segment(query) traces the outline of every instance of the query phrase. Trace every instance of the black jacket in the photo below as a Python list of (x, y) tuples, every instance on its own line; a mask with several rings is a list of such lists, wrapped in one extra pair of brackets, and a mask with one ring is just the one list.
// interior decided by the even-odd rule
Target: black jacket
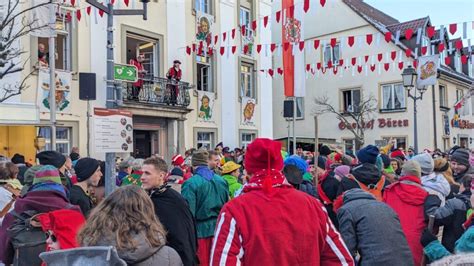
[(177, 192), (169, 187), (166, 187), (157, 191), (152, 191), (150, 196), (155, 208), (155, 212), (160, 221), (164, 226), (167, 232), (167, 245), (176, 250), (180, 256), (185, 266), (198, 264), (196, 255), (197, 249), (197, 234), (195, 229), (195, 225), (192, 214), (188, 205), (184, 198)]
[(93, 207), (93, 203), (90, 197), (84, 192), (82, 188), (76, 185), (72, 185), (74, 186), (71, 186), (69, 197), (70, 203), (74, 205), (78, 205), (80, 208), (85, 217), (89, 217), (88, 216)]

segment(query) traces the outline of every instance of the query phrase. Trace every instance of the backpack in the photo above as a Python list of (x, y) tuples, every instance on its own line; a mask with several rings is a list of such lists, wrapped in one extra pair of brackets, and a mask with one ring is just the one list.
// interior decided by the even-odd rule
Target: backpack
[(382, 176), (378, 182), (374, 185), (375, 184), (371, 184), (368, 186), (358, 181), (353, 175), (349, 174), (347, 177), (352, 180), (353, 180), (358, 184), (361, 189), (372, 194), (376, 199), (378, 201), (383, 201), (382, 191), (383, 191), (385, 183), (385, 176)]
[(14, 211), (9, 212), (15, 217), (14, 223), (7, 229), (7, 233), (11, 239), (11, 243), (14, 250), (13, 266), (25, 265), (29, 265), (33, 266), (37, 265), (41, 265), (41, 260), (38, 255), (46, 250), (46, 236), (39, 223), (34, 221), (35, 216), (41, 213), (31, 210), (19, 214)]
[(65, 265), (72, 266), (81, 266), (85, 265), (104, 266), (127, 266), (126, 262), (122, 260), (119, 256), (115, 247), (111, 246), (92, 246), (90, 247), (85, 247), (63, 250), (57, 250), (48, 252), (44, 252), (40, 254), (41, 259), (49, 266), (61, 266)]

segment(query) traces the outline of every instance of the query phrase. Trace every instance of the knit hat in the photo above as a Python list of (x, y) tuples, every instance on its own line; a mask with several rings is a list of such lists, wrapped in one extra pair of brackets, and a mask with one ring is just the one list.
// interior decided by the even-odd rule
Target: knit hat
[(71, 161), (75, 161), (79, 159), (80, 157), (81, 156), (77, 153), (73, 152), (74, 153), (70, 153), (69, 158), (70, 156)]
[(403, 151), (398, 149), (398, 150), (393, 151), (390, 155), (391, 158), (399, 158), (403, 160), (405, 160), (405, 155)]
[(431, 174), (434, 170), (434, 162), (430, 154), (426, 153), (422, 153), (415, 156), (411, 159), (413, 160), (417, 162), (418, 162), (419, 166), (420, 166), (422, 175), (427, 175)]
[(62, 184), (59, 172), (57, 168), (51, 165), (43, 165), (35, 174), (35, 176), (33, 180), (33, 184), (49, 182), (53, 182), (58, 184)]
[(404, 164), (402, 168), (401, 174), (402, 178), (404, 176), (415, 176), (419, 178), (421, 177), (421, 168), (418, 162), (414, 160), (410, 160), (405, 163)]
[(170, 175), (174, 176), (178, 176), (183, 177), (184, 175), (184, 173), (182, 169), (178, 167), (176, 167), (172, 169), (170, 173)]
[(451, 157), (451, 161), (454, 161), (469, 168), (470, 167), (469, 158), (469, 152), (467, 149), (459, 148), (452, 153)]
[(302, 175), (306, 173), (308, 166), (307, 162), (300, 157), (296, 155), (292, 155), (284, 161), (284, 165), (293, 165), (297, 166), (300, 171), (301, 171)]
[(60, 153), (56, 151), (44, 151), (37, 154), (36, 157), (39, 161), (41, 165), (50, 165), (54, 166), (59, 169), (60, 168), (65, 164), (66, 160), (65, 156)]
[(360, 163), (368, 163), (375, 164), (376, 162), (377, 157), (379, 153), (379, 149), (375, 146), (373, 145), (369, 145), (365, 147), (357, 152), (357, 157)]
[(226, 162), (222, 167), (222, 174), (227, 174), (231, 173), (236, 170), (239, 169), (240, 169), (241, 165), (234, 163), (236, 162), (230, 161), (228, 162)]
[(319, 149), (319, 154), (323, 156), (327, 156), (331, 154), (331, 149), (326, 145), (322, 145)]
[(351, 168), (349, 166), (345, 165), (341, 165), (341, 166), (336, 167), (334, 171), (334, 174), (340, 177), (342, 177), (347, 176), (350, 172)]
[(279, 171), (281, 171), (283, 167), (283, 161), (280, 150), (281, 150), (281, 143), (270, 139), (262, 138), (258, 138), (248, 145), (247, 150), (244, 161), (244, 165), (246, 170), (247, 170), (248, 174), (252, 174), (260, 170), (266, 169), (270, 170), (273, 169)]
[(90, 178), (95, 172), (99, 167), (100, 164), (98, 160), (92, 158), (86, 157), (79, 159), (74, 168), (77, 178), (78, 182), (81, 182), (86, 180)]
[(20, 193), (21, 196), (25, 195), (33, 183), (33, 181), (35, 177), (37, 171), (41, 169), (42, 166), (38, 165), (36, 165), (31, 167), (26, 170), (23, 176), (24, 176), (23, 183), (23, 187)]
[(204, 150), (197, 150), (192, 156), (192, 165), (193, 167), (202, 166), (206, 166), (208, 165), (209, 155), (208, 151)]
[(172, 157), (172, 165), (177, 166), (182, 166), (180, 165), (184, 164), (184, 159), (182, 155), (180, 154), (178, 154)]
[(318, 159), (317, 164), (317, 166), (322, 169), (325, 170), (326, 160), (323, 156), (318, 156), (317, 161)]
[(377, 168), (375, 164), (368, 163), (364, 163), (352, 169), (350, 173), (360, 182), (366, 185), (375, 184), (380, 181), (381, 175), (381, 171)]
[(25, 164), (25, 157), (22, 155), (17, 153), (11, 158), (11, 162), (15, 164)]

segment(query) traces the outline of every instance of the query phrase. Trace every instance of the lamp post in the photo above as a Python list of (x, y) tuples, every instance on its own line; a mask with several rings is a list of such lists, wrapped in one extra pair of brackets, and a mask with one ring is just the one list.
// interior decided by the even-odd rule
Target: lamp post
[[(411, 66), (408, 66), (408, 67), (404, 69), (402, 75), (403, 85), (408, 92), (408, 96), (412, 99), (413, 99), (414, 105), (414, 144), (415, 154), (419, 153), (418, 152), (418, 148), (417, 115), (417, 102), (418, 100), (422, 100), (423, 94), (423, 93), (427, 91), (425, 87), (419, 88), (418, 87), (414, 90), (414, 94), (412, 95), (410, 90), (416, 86), (415, 82), (417, 78), (417, 73), (415, 69)], [(417, 90), (420, 94), (418, 97), (417, 94)]]

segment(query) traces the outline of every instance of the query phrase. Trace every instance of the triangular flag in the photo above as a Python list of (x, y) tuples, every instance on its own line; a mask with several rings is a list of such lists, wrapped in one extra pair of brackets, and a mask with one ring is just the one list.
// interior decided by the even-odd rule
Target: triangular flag
[(332, 61), (330, 60), (328, 60), (327, 67), (330, 68), (333, 66)]
[(310, 64), (306, 64), (306, 71), (309, 71), (311, 69), (311, 65)]
[(71, 0), (71, 5), (74, 6), (75, 6), (75, 0)]
[(462, 40), (457, 40), (455, 44), (455, 48), (459, 50), (460, 50), (464, 47), (463, 46)]
[(365, 61), (367, 64), (369, 57), (369, 55), (366, 55), (365, 57)]
[(186, 52), (189, 56), (191, 53), (191, 48), (188, 46), (186, 46)]
[(336, 75), (338, 71), (338, 67), (334, 67), (333, 70), (334, 75)]
[(272, 78), (274, 74), (274, 73), (273, 69), (268, 69), (268, 73)]
[(79, 8), (76, 12), (76, 17), (79, 22), (81, 19), (81, 11)]
[(213, 51), (212, 47), (208, 47), (208, 51), (207, 52), (209, 56), (212, 56), (213, 55)]
[(214, 38), (214, 44), (216, 45), (218, 41), (218, 35), (215, 35)]
[(279, 23), (280, 22), (281, 12), (282, 11), (277, 11), (276, 14), (276, 22)]
[(357, 59), (358, 58), (354, 57), (351, 59), (351, 62), (352, 66), (355, 66)]
[(354, 36), (349, 36), (348, 39), (348, 44), (351, 48), (354, 44)]
[(467, 64), (468, 60), (468, 56), (467, 55), (463, 55), (462, 54), (461, 59), (462, 64)]
[(389, 31), (388, 30), (385, 34), (385, 40), (388, 44), (390, 42), (392, 37), (392, 33)]
[(223, 42), (227, 41), (226, 40), (226, 36), (227, 36), (226, 32), (223, 32), (222, 36), (223, 34)]
[(363, 69), (362, 66), (357, 66), (357, 70), (360, 74), (361, 73)]
[(103, 17), (104, 13), (105, 12), (101, 9), (99, 9), (99, 13), (100, 17)]
[(450, 65), (451, 63), (451, 57), (449, 56), (448, 55), (445, 59), (445, 63), (446, 65)]
[(252, 22), (252, 30), (255, 31), (256, 31), (257, 26), (257, 22), (258, 21), (254, 20)]
[(224, 55), (225, 51), (225, 47), (223, 46), (220, 47), (220, 52), (221, 56)]
[(129, 3), (129, 0), (124, 0), (125, 5), (128, 7)]
[(260, 53), (262, 46), (263, 45), (259, 44), (257, 46), (257, 53)]
[(303, 51), (305, 43), (304, 41), (300, 41), (299, 43), (299, 47), (300, 51)]
[(383, 58), (383, 54), (381, 53), (379, 53), (377, 58), (379, 62), (381, 62)]
[(236, 29), (234, 29), (236, 28), (232, 29), (231, 34), (232, 39), (235, 39), (235, 33)]
[(337, 43), (337, 39), (336, 38), (331, 38), (330, 41), (331, 48), (332, 46), (334, 48)]
[(404, 65), (404, 62), (402, 61), (398, 63), (398, 66), (400, 70), (402, 70)]
[(267, 27), (269, 16), (265, 16), (263, 19), (263, 24), (265, 28)]
[(90, 17), (91, 10), (91, 6), (87, 6), (86, 8), (86, 12)]
[(305, 13), (307, 13), (310, 7), (310, 0), (304, 0), (303, 9)]
[(246, 54), (247, 54), (249, 50), (249, 46), (248, 45), (244, 45), (243, 49), (243, 53)]
[(341, 58), (339, 61), (339, 66), (343, 66), (344, 62), (343, 58), (342, 60)]
[(326, 2), (326, 0), (320, 0), (320, 3), (323, 8)]
[(405, 32), (405, 36), (407, 40), (410, 40), (413, 34), (413, 30), (412, 28), (408, 28)]
[(231, 50), (232, 54), (235, 54), (237, 47), (238, 46), (232, 46)]
[(317, 66), (317, 70), (320, 70), (321, 68), (321, 63), (317, 63), (316, 68)]
[(413, 66), (416, 70), (418, 65), (418, 60), (414, 60), (413, 62)]
[(388, 71), (390, 66), (390, 63), (385, 63), (384, 66), (385, 71)]
[(394, 61), (396, 59), (397, 51), (392, 51), (391, 54), (391, 59)]
[(426, 55), (427, 51), (427, 46), (423, 46), (421, 49), (421, 51), (422, 55)]
[(428, 27), (427, 28), (427, 36), (431, 39), (435, 34), (435, 28), (434, 26), (430, 26)]
[(270, 49), (272, 53), (274, 52), (276, 48), (276, 44), (274, 43), (273, 42), (270, 46)]
[(373, 35), (371, 34), (367, 34), (366, 36), (366, 40), (368, 45), (372, 45), (371, 44), (373, 40)]
[(278, 69), (277, 67), (277, 72), (280, 76), (283, 75), (283, 69), (279, 67)]
[(449, 26), (449, 32), (453, 35), (456, 33), (457, 29), (457, 24), (455, 23), (451, 24)]
[(319, 46), (320, 42), (320, 40), (316, 39), (314, 41), (314, 49), (317, 50)]
[(286, 51), (289, 49), (290, 45), (290, 43), (286, 42), (283, 44), (283, 48), (285, 52)]
[(439, 42), (438, 49), (439, 53), (442, 53), (443, 52), (445, 48), (445, 45), (442, 41), (440, 44)]
[(375, 65), (370, 65), (370, 69), (373, 73), (375, 70), (376, 65), (374, 64)]
[(287, 19), (288, 17), (292, 18), (294, 17), (294, 5), (293, 5), (288, 8)]
[(246, 27), (247, 26), (243, 25), (241, 27), (241, 32), (242, 36), (245, 36), (246, 34)]
[(410, 57), (412, 54), (412, 53), (411, 49), (407, 48), (405, 51), (406, 55), (406, 57)]
[(195, 52), (196, 52), (196, 45), (194, 42), (192, 45), (192, 51)]

